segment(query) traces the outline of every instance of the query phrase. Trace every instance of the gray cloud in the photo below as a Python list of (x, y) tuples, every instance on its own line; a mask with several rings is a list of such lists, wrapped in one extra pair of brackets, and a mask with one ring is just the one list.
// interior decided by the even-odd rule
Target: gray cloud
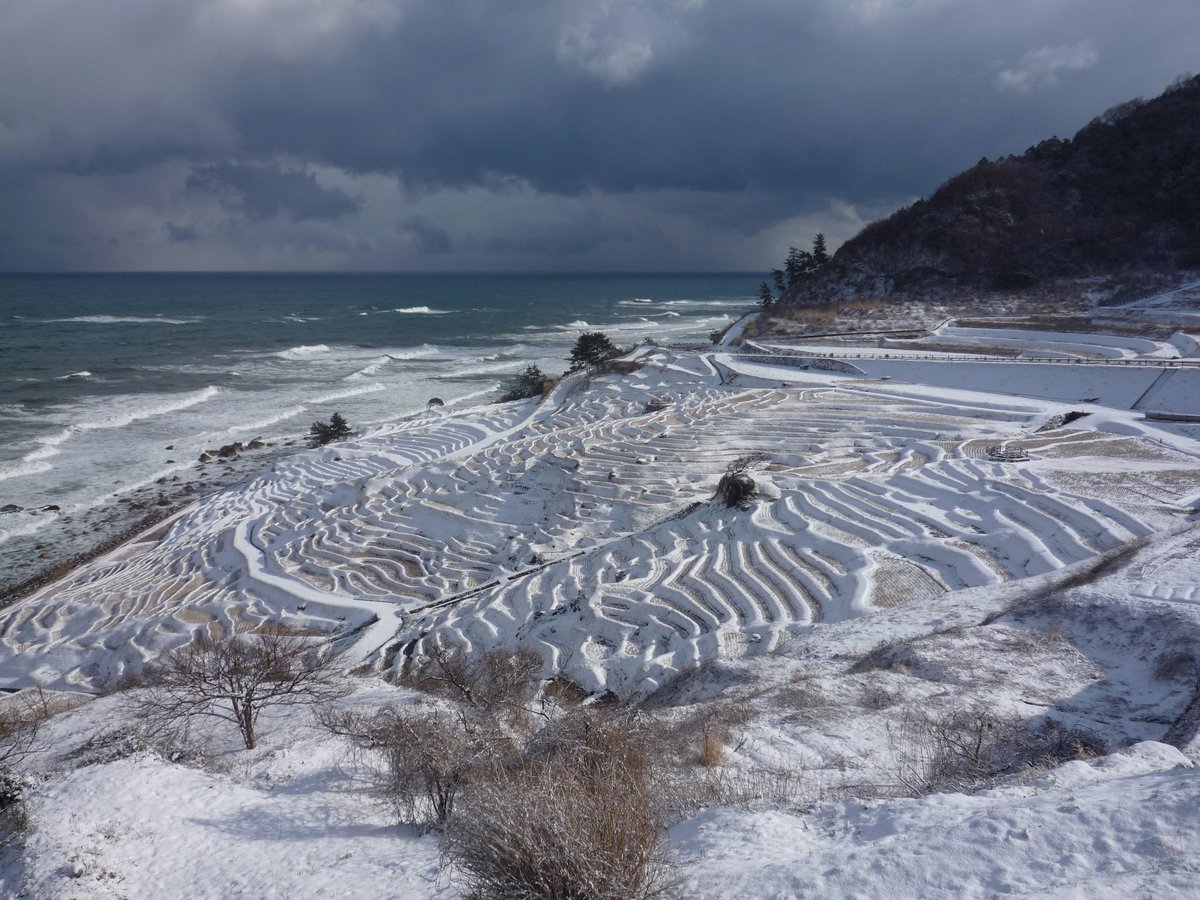
[(520, 0), (196, 0), (132, 5), (122, 0), (17, 0), (0, 8), (0, 187), (11, 186), (0, 209), (0, 268), (168, 267), (499, 268), (761, 267), (774, 262), (786, 228), (820, 228), (841, 239), (860, 220), (920, 194), (980, 157), (1018, 151), (1050, 134), (1068, 135), (1104, 108), (1133, 96), (1153, 94), (1200, 57), (1192, 0), (1018, 0), (1004, 4), (974, 0)]
[(186, 190), (215, 196), (224, 206), (255, 221), (285, 215), (293, 221), (336, 219), (358, 212), (363, 200), (351, 197), (339, 189), (320, 187), (313, 173), (295, 169), (285, 169), (275, 164), (221, 163), (197, 167), (187, 179)]
[(1057, 84), (1061, 73), (1079, 71), (1092, 67), (1099, 61), (1098, 53), (1090, 40), (1083, 40), (1076, 44), (1037, 48), (1024, 53), (1015, 66), (1001, 70), (997, 77), (997, 84), (1000, 89), (1027, 92), (1039, 86)]
[(174, 242), (185, 243), (195, 242), (198, 238), (197, 230), (191, 226), (182, 226), (167, 222), (165, 228), (169, 239)]

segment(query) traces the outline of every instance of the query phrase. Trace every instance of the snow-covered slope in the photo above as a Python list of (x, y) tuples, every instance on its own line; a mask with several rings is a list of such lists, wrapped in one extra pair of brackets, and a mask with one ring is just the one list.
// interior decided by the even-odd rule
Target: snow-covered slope
[[(520, 645), (539, 655), (544, 673), (646, 703), (676, 721), (700, 711), (736, 711), (723, 752), (727, 778), (774, 786), (774, 799), (706, 811), (676, 825), (670, 834), (682, 896), (721, 898), (815, 896), (980, 897), (1011, 893), (1123, 898), (1200, 893), (1200, 875), (1187, 852), (1197, 835), (1200, 631), (1199, 428), (1150, 420), (1115, 403), (1066, 404), (1003, 393), (994, 362), (943, 362), (938, 386), (797, 368), (794, 359), (656, 349), (631, 374), (570, 378), (541, 401), (429, 414), (276, 463), (273, 470), (205, 501), (0, 615), (0, 684), (93, 691), (204, 629), (217, 636), (270, 624), (333, 637), (355, 692), (343, 702), (357, 709), (426, 701), (381, 679), (436, 642), (479, 651)], [(459, 896), (453, 871), (442, 868), (436, 838), (397, 826), (370, 789), (370, 768), (305, 714), (265, 714), (258, 750), (236, 750), (232, 734), (211, 733), (193, 758), (174, 760), (136, 741), (136, 717), (117, 695), (92, 700), (49, 721), (43, 750), (26, 762), (33, 830), (0, 853), (0, 890), (40, 897)], [(903, 798), (907, 721), (977, 708), (1021, 724), (1088, 735), (1100, 756), (1005, 780), (984, 793)], [(744, 510), (712, 499), (728, 464), (752, 454), (757, 494)], [(935, 360), (895, 361), (914, 381)]]
[[(711, 658), (766, 652), (817, 622), (838, 622), (901, 602), (929, 602), (949, 591), (1047, 572), (1151, 533), (1188, 495), (1200, 492), (1190, 443), (1174, 437), (1174, 449), (1139, 438), (1076, 429), (1036, 430), (1062, 407), (1043, 402), (894, 385), (752, 363), (727, 355), (659, 352), (632, 375), (600, 377), (585, 390), (576, 376), (543, 401), (427, 416), (281, 462), (269, 473), (191, 509), (156, 531), (0, 614), (0, 678), (17, 687), (35, 678), (57, 687), (102, 685), (204, 627), (219, 635), (271, 620), (337, 633), (347, 663), (390, 668), (431, 641), (474, 647), (521, 644), (586, 689), (641, 695)], [(1053, 473), (1118, 467), (1130, 460), (1165, 486), (1157, 504), (1110, 491), (1096, 478), (1077, 490)], [(727, 509), (710, 498), (727, 463), (757, 453), (760, 497), (750, 510)], [(1015, 443), (1028, 450), (1036, 464), (990, 459), (987, 448)]]

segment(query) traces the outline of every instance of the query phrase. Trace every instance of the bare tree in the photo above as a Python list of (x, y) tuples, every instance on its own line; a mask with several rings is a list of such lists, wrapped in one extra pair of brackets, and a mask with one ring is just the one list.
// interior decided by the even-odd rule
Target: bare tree
[(249, 638), (237, 637), (217, 641), (202, 631), (196, 640), (165, 655), (161, 660), (147, 668), (144, 674), (145, 688), (134, 701), (153, 724), (174, 725), (200, 715), (228, 721), (237, 727), (248, 750), (257, 747), (256, 725), (261, 711), (266, 707), (307, 705), (342, 697), (347, 691), (339, 682), (333, 656), (296, 637), (266, 633)]

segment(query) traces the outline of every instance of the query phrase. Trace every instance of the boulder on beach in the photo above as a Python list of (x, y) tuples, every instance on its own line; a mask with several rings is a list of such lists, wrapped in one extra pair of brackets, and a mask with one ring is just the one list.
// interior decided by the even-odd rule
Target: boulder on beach
[(23, 511), (23, 507), (13, 504), (6, 504), (0, 508), (0, 514), (9, 514)]
[(225, 459), (236, 458), (245, 449), (241, 442), (233, 442), (218, 449), (216, 455), (221, 458)]
[(445, 405), (443, 400), (437, 397), (433, 397), (428, 401), (427, 405), (427, 409), (431, 409), (439, 407), (443, 407)]

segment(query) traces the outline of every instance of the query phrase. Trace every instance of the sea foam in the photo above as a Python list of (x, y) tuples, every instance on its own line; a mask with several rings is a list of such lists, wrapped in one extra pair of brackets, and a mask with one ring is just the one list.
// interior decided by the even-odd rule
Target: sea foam
[(277, 352), (271, 355), (278, 358), (292, 360), (305, 359), (324, 354), (329, 353), (331, 348), (323, 344), (316, 345), (301, 345)]
[(177, 395), (160, 396), (151, 400), (135, 397), (113, 398), (106, 404), (120, 410), (109, 415), (73, 422), (58, 432), (38, 439), (39, 446), (27, 453), (14, 463), (0, 467), (0, 480), (46, 473), (54, 467), (46, 461), (59, 454), (61, 446), (74, 437), (91, 432), (122, 428), (140, 420), (181, 411), (206, 402), (220, 394), (220, 388), (209, 386), (201, 390)]
[(195, 324), (203, 321), (203, 317), (149, 317), (98, 315), (87, 315), (65, 318), (44, 320), (49, 323), (106, 324), (163, 324), (176, 325)]

